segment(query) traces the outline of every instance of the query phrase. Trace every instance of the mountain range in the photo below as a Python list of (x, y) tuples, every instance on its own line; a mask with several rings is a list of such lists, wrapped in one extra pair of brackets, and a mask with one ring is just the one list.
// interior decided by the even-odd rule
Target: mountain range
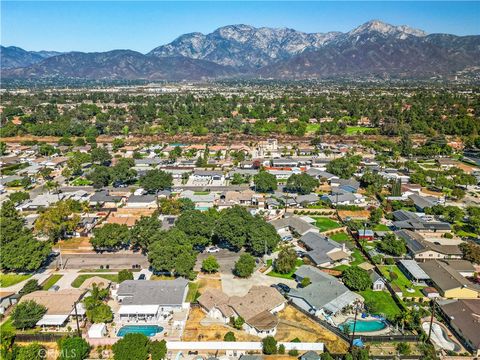
[(42, 51), (32, 52), (15, 47), (1, 47), (0, 57), (2, 77), (20, 79), (69, 78), (103, 80), (187, 80), (196, 81), (200, 80), (238, 77), (249, 78), (298, 79), (321, 78), (339, 76), (369, 76), (411, 78), (444, 77), (466, 69), (474, 69), (480, 66), (480, 35), (458, 36), (447, 34), (427, 34), (423, 31), (405, 26), (395, 26), (374, 19), (348, 32), (306, 33), (286, 28), (257, 28), (246, 25), (233, 25), (222, 27), (209, 34), (196, 33), (184, 34), (168, 44), (157, 47), (145, 54), (129, 50), (116, 50), (105, 52), (89, 53), (75, 52), (63, 53)]

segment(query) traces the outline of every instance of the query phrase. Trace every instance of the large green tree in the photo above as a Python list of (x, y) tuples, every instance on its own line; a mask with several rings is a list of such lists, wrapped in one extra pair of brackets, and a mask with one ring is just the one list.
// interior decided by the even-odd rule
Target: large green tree
[(254, 182), (256, 191), (261, 192), (271, 192), (277, 189), (277, 180), (275, 176), (265, 171), (261, 171), (256, 175), (254, 177)]
[(99, 228), (95, 228), (93, 231), (94, 236), (90, 240), (92, 246), (96, 249), (117, 250), (121, 248), (129, 245), (130, 241), (130, 232), (127, 226), (113, 223), (111, 224), (106, 224)]
[(76, 336), (72, 337), (67, 337), (59, 341), (60, 353), (59, 360), (83, 360), (87, 358), (89, 354), (90, 350), (90, 346), (87, 341), (80, 337)]
[(245, 254), (242, 254), (235, 264), (234, 269), (234, 273), (238, 276), (244, 278), (250, 277), (252, 275), (255, 268), (255, 258), (246, 252)]
[(308, 194), (312, 192), (318, 185), (318, 180), (309, 175), (305, 173), (299, 174), (294, 174), (289, 177), (285, 186), (285, 191), (292, 192), (300, 194)]
[(344, 270), (342, 274), (342, 279), (345, 285), (351, 289), (358, 291), (362, 291), (367, 289), (372, 286), (372, 281), (367, 271), (357, 266), (352, 266)]
[(156, 213), (155, 213), (150, 216), (142, 216), (135, 224), (130, 230), (130, 234), (132, 245), (136, 248), (140, 248), (145, 251), (146, 251), (152, 240), (155, 234), (160, 230), (162, 225)]
[(149, 348), (150, 342), (147, 336), (137, 333), (129, 333), (115, 343), (112, 348), (114, 355), (114, 360), (147, 360), (149, 356)]
[(41, 319), (48, 309), (44, 305), (39, 304), (32, 300), (26, 300), (28, 301), (23, 301), (16, 305), (12, 313), (11, 317), (13, 321), (13, 325), (18, 329), (22, 329), (31, 328), (35, 326), (37, 322)]
[(277, 258), (274, 262), (274, 268), (277, 273), (287, 274), (294, 270), (296, 265), (297, 255), (294, 248), (291, 246), (283, 246), (279, 253)]
[(267, 222), (262, 218), (257, 216), (248, 221), (248, 227), (246, 244), (248, 251), (255, 255), (259, 255), (271, 252), (277, 246), (281, 239), (273, 225)]

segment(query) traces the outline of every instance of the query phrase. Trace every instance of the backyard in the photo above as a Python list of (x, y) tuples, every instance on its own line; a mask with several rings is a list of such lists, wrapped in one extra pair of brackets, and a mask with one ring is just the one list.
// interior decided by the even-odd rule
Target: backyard
[[(401, 290), (404, 297), (423, 297), (421, 291), (422, 287), (418, 286), (413, 286), (411, 282), (408, 279), (396, 265), (386, 265), (379, 267), (382, 273), (387, 280), (393, 285), (398, 286)], [(411, 291), (407, 291), (407, 289), (411, 289)], [(392, 277), (392, 274), (396, 274)]]
[(332, 268), (335, 270), (343, 271), (349, 267), (352, 266), (357, 266), (361, 264), (367, 260), (365, 258), (359, 249), (355, 248), (354, 248), (351, 255), (353, 259), (350, 263), (349, 265), (340, 265), (336, 267)]
[(360, 134), (372, 129), (372, 128), (360, 126), (347, 126), (346, 131), (347, 135), (357, 134), (360, 133)]
[(322, 232), (333, 229), (341, 227), (341, 225), (337, 222), (329, 218), (325, 217), (311, 217), (316, 220), (315, 225), (319, 228), (320, 232)]
[(372, 314), (382, 315), (389, 319), (392, 319), (399, 315), (401, 311), (393, 299), (390, 293), (382, 291), (365, 290), (359, 293), (365, 300), (365, 305)]
[(11, 273), (9, 274), (0, 274), (0, 287), (8, 287), (14, 285), (31, 277), (33, 275), (27, 274), (17, 274)]

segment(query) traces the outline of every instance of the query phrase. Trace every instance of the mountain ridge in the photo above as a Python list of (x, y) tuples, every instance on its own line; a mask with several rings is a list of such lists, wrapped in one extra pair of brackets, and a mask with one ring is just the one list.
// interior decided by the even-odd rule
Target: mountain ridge
[[(199, 80), (232, 77), (262, 77), (284, 79), (320, 78), (328, 76), (388, 76), (414, 77), (449, 76), (464, 69), (480, 66), (480, 35), (460, 36), (448, 34), (432, 34), (404, 25), (393, 25), (377, 20), (371, 20), (347, 32), (307, 33), (288, 28), (255, 27), (243, 24), (223, 26), (207, 34), (196, 32), (181, 35), (168, 44), (159, 46), (144, 54), (130, 50), (116, 50), (92, 53), (74, 52), (51, 55), (26, 52), (24, 60), (7, 61), (7, 65), (16, 64), (27, 64), (13, 68), (2, 65), (2, 76), (13, 78), (69, 77), (95, 79)], [(2, 60), (6, 58), (4, 53), (6, 48), (2, 47)]]

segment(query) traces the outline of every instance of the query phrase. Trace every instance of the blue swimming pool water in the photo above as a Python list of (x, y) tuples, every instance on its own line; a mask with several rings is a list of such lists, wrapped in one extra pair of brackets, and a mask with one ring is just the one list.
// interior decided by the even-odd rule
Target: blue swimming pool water
[(127, 335), (125, 334), (134, 333), (140, 333), (150, 337), (154, 336), (158, 333), (162, 332), (163, 331), (163, 327), (155, 325), (128, 325), (120, 328), (117, 334), (117, 336), (121, 337)]
[[(387, 327), (387, 326), (384, 321), (376, 320), (366, 321), (368, 320), (357, 320), (355, 328), (356, 333), (357, 332), (369, 332), (378, 331), (383, 329)], [(348, 324), (350, 332), (354, 331), (353, 330), (354, 320), (350, 319), (340, 325), (339, 328), (343, 330), (344, 326)]]

